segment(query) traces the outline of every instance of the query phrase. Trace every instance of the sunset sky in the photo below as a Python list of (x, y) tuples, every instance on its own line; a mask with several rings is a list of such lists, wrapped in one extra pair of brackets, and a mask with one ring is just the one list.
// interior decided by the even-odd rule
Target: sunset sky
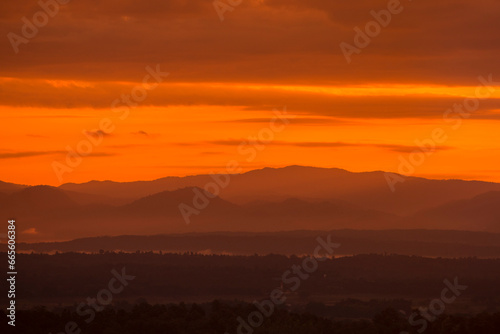
[[(354, 45), (355, 27), (362, 28), (375, 18), (369, 13), (388, 9), (388, 1), (302, 0), (245, 0), (224, 13), (222, 22), (212, 0), (154, 0), (145, 2), (109, 0), (71, 1), (59, 8), (27, 43), (19, 43), (17, 54), (7, 36), (12, 32), (22, 37), (23, 17), (31, 21), (41, 7), (35, 0), (19, 0), (0, 3), (0, 28), (3, 36), (0, 45), (0, 176), (2, 181), (26, 184), (51, 184), (109, 179), (119, 181), (146, 180), (172, 175), (188, 175), (224, 171), (228, 161), (236, 160), (245, 170), (292, 165), (344, 168), (353, 171), (380, 170), (398, 172), (401, 157), (406, 159), (417, 147), (416, 141), (430, 139), (435, 128), (441, 129), (447, 137), (413, 174), (431, 178), (456, 178), (500, 181), (500, 42), (499, 1), (424, 0), (402, 1), (399, 12), (348, 64), (340, 47), (342, 42)], [(65, 164), (68, 146), (74, 150), (86, 135), (103, 138), (72, 170), (59, 178), (54, 171), (54, 162)], [(142, 85), (143, 78), (156, 68), (169, 73), (156, 88), (151, 77), (146, 96), (123, 117), (123, 102), (113, 103)], [(273, 140), (258, 147), (256, 155), (242, 154), (241, 146), (270, 126), (276, 111), (286, 113), (281, 130), (275, 131)], [(488, 88), (480, 89), (489, 96), (478, 100), (478, 107), (459, 123), (459, 113), (446, 114), (447, 110), (477, 97), (480, 76), (493, 82)], [(106, 133), (97, 130), (103, 118), (111, 121), (114, 129)]]

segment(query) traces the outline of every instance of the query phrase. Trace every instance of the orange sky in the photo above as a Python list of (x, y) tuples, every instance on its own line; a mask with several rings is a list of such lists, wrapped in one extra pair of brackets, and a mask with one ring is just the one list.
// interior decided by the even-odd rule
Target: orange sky
[[(223, 171), (228, 161), (236, 160), (247, 170), (269, 166), (302, 165), (343, 168), (354, 171), (381, 170), (397, 172), (401, 157), (406, 159), (417, 146), (415, 141), (428, 139), (437, 127), (448, 137), (415, 171), (415, 175), (437, 178), (458, 178), (500, 181), (498, 132), (500, 103), (500, 79), (498, 21), (493, 13), (500, 7), (497, 1), (421, 1), (403, 4), (405, 8), (348, 65), (338, 45), (342, 42), (353, 43), (354, 28), (371, 20), (370, 11), (386, 9), (388, 2), (363, 0), (356, 3), (326, 1), (246, 0), (220, 20), (210, 1), (193, 0), (149, 1), (105, 1), (69, 2), (16, 53), (6, 37), (0, 45), (0, 116), (2, 127), (0, 153), (0, 180), (17, 183), (58, 185), (62, 182), (84, 182), (92, 179), (125, 181)], [(22, 16), (30, 18), (41, 8), (34, 1), (23, 1), (0, 4), (0, 26), (5, 37), (10, 31), (21, 35)], [(148, 73), (147, 66), (169, 73), (158, 86), (147, 90), (147, 95), (122, 118), (124, 109), (114, 110), (111, 105), (124, 94), (129, 95)], [(476, 96), (479, 76), (487, 77), (492, 74), (491, 93), (460, 123), (442, 118), (447, 109)], [(103, 138), (90, 154), (58, 176), (53, 163), (65, 165), (68, 147), (74, 150), (86, 138), (85, 133)], [(278, 132), (273, 130), (273, 141), (253, 144), (248, 140), (268, 130), (277, 109), (288, 114)], [(110, 120), (113, 128), (109, 133), (96, 132), (102, 119)]]

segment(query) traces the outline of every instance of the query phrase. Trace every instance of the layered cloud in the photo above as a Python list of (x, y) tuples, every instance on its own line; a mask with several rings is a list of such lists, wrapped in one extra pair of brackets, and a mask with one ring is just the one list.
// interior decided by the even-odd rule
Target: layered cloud
[[(465, 97), (474, 96), (474, 87), (396, 86), (368, 87), (292, 86), (212, 84), (208, 83), (164, 83), (148, 94), (147, 99), (141, 102), (142, 106), (166, 107), (171, 106), (236, 106), (248, 111), (257, 110), (271, 110), (276, 106), (285, 104), (290, 105), (293, 112), (305, 116), (292, 121), (304, 123), (339, 123), (338, 119), (306, 117), (313, 116), (349, 118), (442, 118), (445, 111), (456, 103), (461, 103)], [(60, 109), (97, 108), (111, 109), (112, 102), (129, 93), (135, 84), (119, 82), (94, 82), (91, 87), (58, 81), (18, 79), (0, 79), (0, 100), (3, 105), (17, 107), (35, 107)], [(472, 114), (472, 118), (498, 120), (500, 105), (500, 90), (489, 99), (483, 99), (476, 111)], [(69, 115), (65, 114), (43, 117), (85, 117), (81, 114)], [(240, 122), (259, 122), (263, 119), (241, 119)]]
[[(353, 147), (362, 148), (377, 148), (400, 153), (409, 153), (420, 150), (418, 146), (401, 145), (377, 143), (378, 144), (370, 143), (359, 143), (337, 142), (301, 142), (279, 141), (274, 141), (267, 144), (269, 146), (287, 146), (307, 148), (355, 148)], [(209, 142), (208, 144), (228, 146), (239, 146), (245, 143), (246, 139), (242, 139), (238, 140), (218, 140)], [(433, 148), (433, 151), (449, 150), (454, 148), (447, 146), (440, 146)]]
[[(224, 22), (220, 21), (212, 1), (202, 0), (168, 0), (143, 2), (139, 1), (94, 0), (82, 2), (73, 1), (61, 6), (57, 14), (26, 44), (19, 45), (19, 54), (14, 53), (11, 43), (5, 36), (0, 44), (0, 56), (3, 65), (0, 74), (7, 77), (54, 78), (97, 80), (137, 80), (146, 65), (159, 63), (173, 73), (172, 77), (178, 82), (241, 82), (315, 84), (390, 82), (459, 85), (474, 85), (477, 76), (500, 72), (500, 64), (496, 61), (500, 45), (498, 14), (500, 3), (493, 0), (465, 1), (447, 0), (438, 2), (427, 0), (401, 2), (402, 12), (392, 17), (391, 21), (348, 66), (339, 46), (342, 42), (353, 43), (356, 25), (362, 29), (372, 19), (371, 11), (378, 12), (387, 8), (387, 0), (365, 0), (353, 2), (322, 0), (303, 1), (297, 0), (245, 0), (231, 11), (226, 11)], [(27, 0), (1, 3), (0, 28), (4, 36), (11, 32), (21, 35), (24, 16), (30, 20), (40, 7), (36, 2)]]

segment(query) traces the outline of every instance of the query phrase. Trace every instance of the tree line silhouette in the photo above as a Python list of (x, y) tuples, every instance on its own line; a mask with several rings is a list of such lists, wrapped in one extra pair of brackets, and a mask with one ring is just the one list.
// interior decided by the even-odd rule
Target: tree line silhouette
[[(143, 303), (133, 304), (124, 303), (107, 307), (96, 315), (95, 319), (89, 324), (84, 324), (78, 327), (81, 333), (104, 334), (158, 334), (162, 333), (177, 334), (211, 334), (238, 333), (238, 317), (244, 317), (256, 309), (252, 304), (240, 302), (226, 303), (216, 300), (210, 303), (196, 304), (154, 304)], [(310, 313), (296, 313), (282, 307), (278, 309), (259, 326), (248, 331), (243, 330), (239, 333), (272, 334), (327, 334), (331, 333), (346, 334), (360, 333), (367, 334), (399, 334), (403, 331), (410, 333), (418, 333), (418, 328), (411, 326), (401, 313), (391, 308), (384, 309), (370, 319), (335, 319), (318, 316)], [(500, 327), (500, 313), (491, 314), (482, 313), (472, 316), (442, 314), (420, 333), (439, 334), (498, 334)], [(55, 333), (63, 332), (66, 325), (71, 322), (78, 323), (79, 315), (70, 307), (50, 311), (43, 307), (32, 307), (34, 308), (19, 311), (16, 332), (26, 334)], [(7, 330), (5, 322), (1, 322), (0, 329)]]

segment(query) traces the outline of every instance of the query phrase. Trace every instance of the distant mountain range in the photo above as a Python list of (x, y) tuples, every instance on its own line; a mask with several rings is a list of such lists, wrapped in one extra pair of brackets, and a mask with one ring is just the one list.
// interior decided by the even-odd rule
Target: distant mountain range
[[(370, 229), (413, 229), (417, 228), (500, 232), (500, 184), (480, 181), (448, 180), (437, 180), (409, 177), (392, 192), (387, 184), (384, 172), (353, 173), (346, 170), (295, 166), (281, 168), (265, 168), (231, 176), (203, 175), (180, 177), (168, 177), (156, 180), (131, 182), (93, 181), (80, 184), (67, 183), (59, 187), (41, 186), (26, 186), (0, 182), (0, 214), (5, 219), (16, 218), (20, 238), (27, 241), (65, 240), (86, 236), (133, 234), (138, 235), (219, 231), (239, 231), (262, 232), (293, 230)], [(180, 204), (191, 213), (187, 225), (179, 208)]]

